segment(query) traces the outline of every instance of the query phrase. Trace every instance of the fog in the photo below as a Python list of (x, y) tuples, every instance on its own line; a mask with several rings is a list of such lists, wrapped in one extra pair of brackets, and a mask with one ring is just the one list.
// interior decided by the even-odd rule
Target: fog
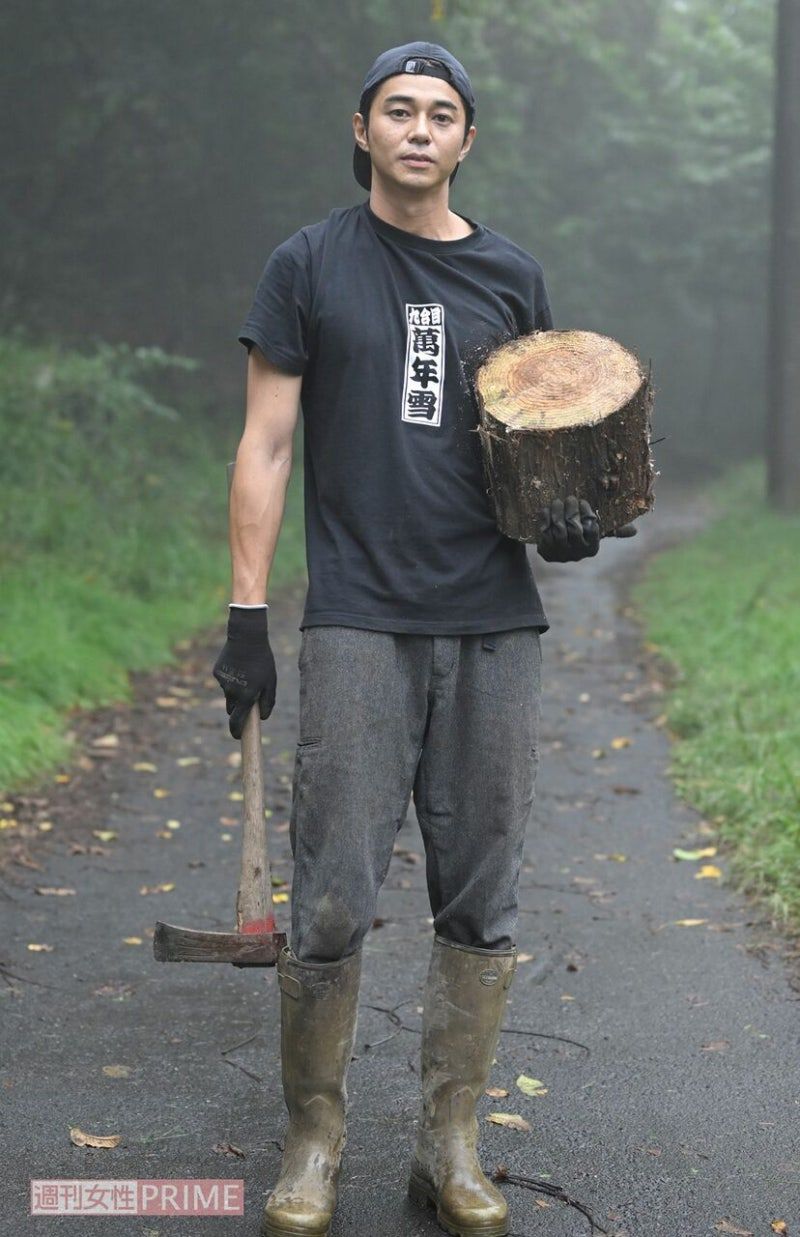
[(478, 0), (337, 1), (267, 0), (81, 1), (15, 0), (5, 6), (1, 57), (7, 95), (3, 156), (2, 330), (37, 340), (54, 338), (80, 349), (100, 339), (162, 348), (202, 362), (203, 417), (240, 424), (246, 356), (235, 337), (270, 249), (301, 226), (366, 197), (353, 178), (351, 122), (365, 72), (379, 50), (417, 37), (443, 43), (464, 62), (475, 87), (477, 138), (452, 190), (452, 209), (503, 232), (534, 254), (544, 267), (556, 328), (588, 328), (616, 336), (653, 367), (658, 465), (663, 474), (697, 479), (763, 449), (773, 75), (773, 6), (763, 0), (581, 0), (557, 6), (546, 0), (501, 5)]

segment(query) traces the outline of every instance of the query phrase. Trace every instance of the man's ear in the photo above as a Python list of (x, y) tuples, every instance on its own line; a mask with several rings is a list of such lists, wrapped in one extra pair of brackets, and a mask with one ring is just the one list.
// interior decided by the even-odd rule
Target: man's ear
[(356, 112), (353, 118), (353, 127), (354, 137), (356, 142), (362, 150), (368, 151), (368, 141), (367, 130), (362, 113)]
[(458, 157), (459, 164), (466, 156), (470, 150), (477, 132), (476, 126), (472, 125), (465, 136), (461, 151)]

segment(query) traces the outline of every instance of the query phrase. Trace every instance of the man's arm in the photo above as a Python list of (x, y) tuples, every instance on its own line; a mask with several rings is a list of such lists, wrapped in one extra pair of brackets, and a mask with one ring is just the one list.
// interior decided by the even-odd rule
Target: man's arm
[(238, 447), (230, 498), (229, 534), (232, 574), (231, 601), (240, 604), (263, 604), (284, 512), (286, 492), (291, 472), (293, 439), (298, 417), (302, 376), (287, 374), (268, 361), (257, 346), (252, 345), (248, 361), (245, 427)]

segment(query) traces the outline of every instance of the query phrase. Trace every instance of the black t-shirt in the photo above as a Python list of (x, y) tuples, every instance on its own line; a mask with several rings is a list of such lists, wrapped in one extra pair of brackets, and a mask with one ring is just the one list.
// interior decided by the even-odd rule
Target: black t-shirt
[(498, 532), (486, 487), (471, 374), (489, 350), (508, 339), (553, 325), (542, 270), (533, 256), (481, 223), (466, 237), (445, 242), (418, 236), (385, 223), (365, 203), (332, 211), (326, 220), (299, 230), (270, 254), (238, 339), (249, 348), (255, 342), (268, 360), (286, 372), (302, 376), (306, 545), (309, 585), (301, 626), (340, 625), (394, 632), (450, 635), (500, 631), (527, 626), (549, 629), (524, 545)]

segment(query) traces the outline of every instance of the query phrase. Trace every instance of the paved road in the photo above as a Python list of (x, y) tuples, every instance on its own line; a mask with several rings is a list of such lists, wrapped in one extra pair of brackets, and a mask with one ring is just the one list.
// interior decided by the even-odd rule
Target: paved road
[[(528, 1134), (481, 1121), (484, 1164), (557, 1187), (572, 1200), (506, 1183), (514, 1237), (583, 1237), (596, 1228), (621, 1237), (710, 1237), (721, 1232), (800, 1236), (800, 989), (764, 914), (714, 880), (695, 880), (696, 864), (673, 861), (672, 847), (709, 843), (698, 814), (677, 802), (665, 773), (670, 740), (658, 721), (663, 699), (625, 597), (624, 585), (648, 554), (698, 525), (702, 505), (663, 490), (635, 540), (604, 542), (596, 559), (562, 568), (533, 561), (552, 627), (543, 639), (545, 690), (539, 783), (522, 878), (519, 967), (491, 1081), (510, 1090), (508, 1099), (484, 1099), (482, 1110), (520, 1113), (532, 1125)], [(221, 694), (210, 673), (222, 630), (184, 648), (173, 668), (137, 679), (135, 703), (75, 719), (83, 763), (65, 785), (49, 781), (16, 807), (21, 821), (52, 820), (51, 831), (22, 828), (22, 849), (39, 867), (8, 863), (2, 880), (2, 1117), (6, 1164), (0, 1233), (83, 1232), (80, 1220), (28, 1216), (29, 1178), (244, 1178), (247, 1207), (244, 1219), (91, 1219), (90, 1235), (256, 1234), (261, 1206), (279, 1165), (284, 1115), (280, 1084), (275, 973), (209, 966), (163, 966), (152, 961), (150, 935), (156, 918), (210, 929), (231, 927), (238, 865), (238, 775)], [(417, 1108), (420, 997), (431, 941), (419, 836), (412, 812), (403, 828), (378, 910), (382, 923), (367, 938), (359, 1032), (349, 1082), (352, 1109), (334, 1237), (420, 1237), (440, 1231), (405, 1198), (405, 1177)], [(302, 595), (295, 591), (275, 600), (270, 617), (279, 666), (279, 703), (264, 731), (273, 847), (279, 873), (290, 877), (287, 823), (296, 722), (298, 630)], [(70, 1127), (122, 1137), (115, 1149), (77, 1148), (68, 1137)], [(540, 1079), (547, 1094), (528, 1098), (514, 1086), (520, 1073)], [(75, 895), (36, 894), (36, 887), (73, 887)], [(117, 747), (97, 747), (93, 740), (115, 733)], [(688, 917), (706, 921), (693, 927), (675, 925)], [(141, 893), (164, 882), (173, 890)], [(53, 946), (31, 953), (28, 942)]]

